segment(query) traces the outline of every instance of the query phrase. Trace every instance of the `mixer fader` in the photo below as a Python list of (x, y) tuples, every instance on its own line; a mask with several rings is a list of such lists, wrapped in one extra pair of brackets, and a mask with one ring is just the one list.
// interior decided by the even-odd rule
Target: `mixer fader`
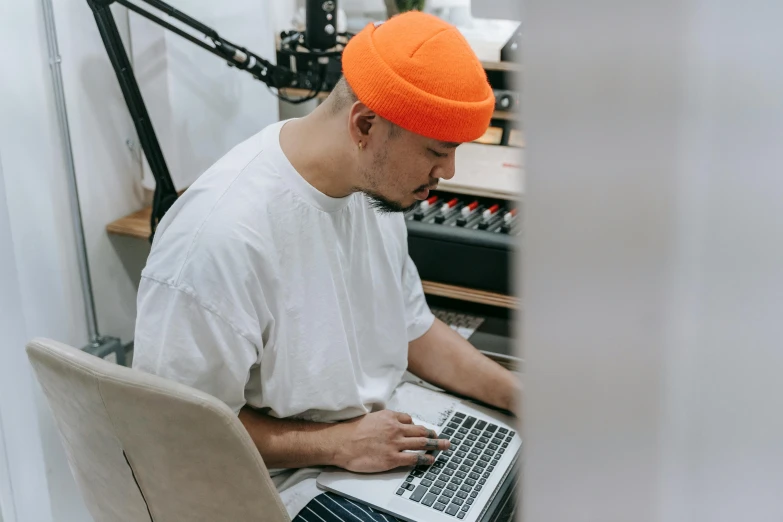
[(513, 254), (521, 229), (521, 218), (518, 205), (511, 201), (437, 191), (433, 191), (428, 199), (417, 204), (405, 214), (408, 237), (409, 254), (415, 263), (422, 279), (511, 295), (513, 290), (510, 275)]
[(507, 201), (445, 193), (435, 193), (426, 200), (419, 203), (406, 213), (406, 219), (426, 224), (437, 225), (501, 234), (514, 234), (518, 232), (518, 209)]

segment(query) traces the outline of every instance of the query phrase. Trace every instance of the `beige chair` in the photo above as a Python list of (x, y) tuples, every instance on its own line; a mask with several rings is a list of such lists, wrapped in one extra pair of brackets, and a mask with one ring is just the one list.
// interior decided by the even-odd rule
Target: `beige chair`
[(177, 383), (113, 364), (63, 344), (37, 338), (27, 345), (27, 353), (56, 420), (71, 468), (89, 510), (96, 522), (275, 522), (290, 521), (260, 455), (236, 415), (224, 404), (213, 397)]

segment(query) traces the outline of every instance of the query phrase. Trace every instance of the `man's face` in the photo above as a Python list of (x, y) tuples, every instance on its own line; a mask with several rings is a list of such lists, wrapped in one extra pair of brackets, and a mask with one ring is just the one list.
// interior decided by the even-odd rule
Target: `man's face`
[(430, 190), (436, 188), (440, 179), (450, 179), (454, 176), (455, 150), (459, 144), (442, 142), (415, 134), (384, 121), (380, 139), (376, 140), (364, 153), (360, 168), (364, 186), (360, 190), (370, 197), (376, 209), (388, 212), (398, 212), (407, 210), (420, 201), (428, 198)]

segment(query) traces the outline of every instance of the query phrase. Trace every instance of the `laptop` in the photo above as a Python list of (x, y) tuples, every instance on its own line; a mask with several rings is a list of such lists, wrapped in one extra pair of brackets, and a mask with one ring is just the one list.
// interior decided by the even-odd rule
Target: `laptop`
[(448, 438), (453, 443), (448, 451), (434, 452), (435, 462), (431, 466), (395, 470), (374, 474), (362, 474), (336, 469), (332, 469), (322, 472), (317, 480), (318, 487), (363, 503), (400, 519), (412, 522), (441, 522), (460, 520), (466, 522), (490, 520), (502, 497), (508, 497), (509, 485), (517, 479), (514, 475), (522, 446), (522, 441), (514, 426), (514, 418), (495, 410), (411, 383), (405, 383), (398, 388), (389, 404), (389, 408), (411, 414), (415, 423), (436, 431), (440, 438)]

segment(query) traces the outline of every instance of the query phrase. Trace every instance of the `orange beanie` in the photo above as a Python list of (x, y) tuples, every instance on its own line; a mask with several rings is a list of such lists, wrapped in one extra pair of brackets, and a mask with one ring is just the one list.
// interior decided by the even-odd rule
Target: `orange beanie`
[(411, 11), (394, 17), (383, 23), (370, 24), (352, 38), (343, 51), (342, 62), (344, 76), (360, 101), (382, 117), (414, 133), (442, 141), (467, 142), (478, 138), (486, 131), (493, 113), (495, 100), (483, 67), (465, 39), (455, 27), (432, 15)]

